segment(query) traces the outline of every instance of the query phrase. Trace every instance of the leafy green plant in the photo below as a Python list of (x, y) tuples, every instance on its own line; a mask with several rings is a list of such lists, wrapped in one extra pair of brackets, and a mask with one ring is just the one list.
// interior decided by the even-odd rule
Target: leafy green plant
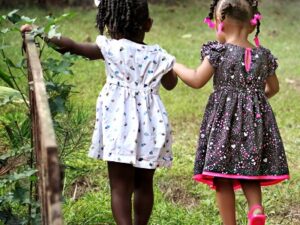
[[(15, 47), (11, 45), (9, 41), (11, 37), (19, 33), (19, 27), (23, 24), (28, 23), (32, 24), (38, 20), (27, 17), (18, 15), (18, 10), (14, 10), (6, 15), (0, 16), (0, 23), (1, 27), (0, 34), (0, 56), (0, 108), (1, 112), (0, 117), (0, 131), (4, 136), (0, 143), (0, 146), (5, 146), (5, 151), (0, 148), (0, 221), (5, 223), (22, 224), (40, 224), (39, 205), (36, 197), (38, 192), (36, 183), (37, 179), (36, 175), (35, 162), (32, 143), (30, 107), (28, 99), (28, 91), (30, 87), (26, 85), (27, 81), (27, 65), (25, 56), (20, 59), (10, 56), (10, 50)], [(61, 150), (60, 155), (62, 161), (84, 143), (83, 138), (86, 132), (85, 127), (87, 115), (79, 107), (75, 107), (70, 101), (71, 94), (75, 94), (72, 90), (74, 86), (66, 81), (65, 76), (74, 76), (71, 68), (75, 62), (79, 57), (67, 53), (59, 58), (44, 57), (43, 55), (46, 45), (42, 40), (46, 34), (49, 37), (60, 36), (57, 32), (57, 23), (71, 16), (73, 14), (65, 14), (56, 18), (49, 16), (46, 17), (46, 24), (35, 29), (30, 33), (36, 37), (37, 43), (40, 47), (40, 55), (44, 73), (44, 78), (49, 99), (50, 110), (57, 135), (58, 144)]]

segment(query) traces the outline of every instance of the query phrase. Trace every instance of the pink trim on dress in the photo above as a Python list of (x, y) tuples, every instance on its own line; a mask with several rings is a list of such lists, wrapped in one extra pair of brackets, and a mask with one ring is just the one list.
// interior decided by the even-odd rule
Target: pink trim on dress
[(252, 49), (250, 48), (246, 48), (245, 51), (245, 55), (244, 62), (246, 71), (249, 72), (251, 68), (252, 59), (252, 55), (251, 52), (252, 54)]
[(210, 186), (210, 188), (215, 190), (217, 188), (214, 184), (214, 178), (217, 177), (230, 179), (234, 179), (233, 185), (235, 190), (241, 188), (241, 184), (240, 184), (239, 180), (255, 180), (260, 181), (260, 185), (263, 186), (267, 186), (276, 184), (285, 180), (289, 179), (291, 177), (288, 175), (284, 175), (274, 176), (270, 175), (264, 176), (253, 176), (235, 175), (225, 174), (210, 172), (205, 172), (204, 170), (203, 174), (200, 174), (194, 175), (193, 179), (198, 182), (201, 182), (206, 184)]

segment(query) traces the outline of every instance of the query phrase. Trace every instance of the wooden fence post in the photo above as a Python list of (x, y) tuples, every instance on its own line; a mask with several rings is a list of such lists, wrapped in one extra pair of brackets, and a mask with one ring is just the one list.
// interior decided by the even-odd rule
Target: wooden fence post
[(39, 199), (41, 204), (42, 224), (45, 225), (63, 225), (61, 206), (61, 189), (60, 166), (58, 156), (58, 150), (50, 111), (46, 89), (43, 77), (43, 72), (37, 48), (33, 37), (26, 33), (25, 38), (25, 43), (28, 65), (28, 76), (30, 88), (30, 100), (34, 146), (36, 157), (39, 181), (38, 179)]

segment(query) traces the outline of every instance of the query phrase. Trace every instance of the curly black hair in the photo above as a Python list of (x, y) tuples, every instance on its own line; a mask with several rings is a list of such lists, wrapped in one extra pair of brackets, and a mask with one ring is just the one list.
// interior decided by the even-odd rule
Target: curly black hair
[[(258, 0), (213, 0), (210, 6), (210, 11), (208, 17), (212, 20), (217, 9), (220, 11), (221, 15), (221, 21), (225, 20), (226, 16), (228, 16), (234, 19), (244, 22), (250, 21), (253, 17), (256, 14), (260, 14), (259, 10), (258, 9)], [(260, 32), (260, 21), (257, 21), (257, 25), (256, 28), (257, 30), (255, 35), (257, 38)]]
[(113, 38), (126, 38), (130, 39), (135, 38), (143, 32), (143, 28), (144, 24), (149, 18), (149, 11), (148, 4), (147, 0), (102, 0), (98, 7), (98, 13), (96, 18), (97, 26), (101, 34), (108, 30), (108, 34)]

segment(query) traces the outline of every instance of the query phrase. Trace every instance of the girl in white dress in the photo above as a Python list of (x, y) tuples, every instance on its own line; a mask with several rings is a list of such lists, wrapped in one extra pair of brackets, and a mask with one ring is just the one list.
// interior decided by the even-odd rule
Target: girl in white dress
[[(101, 0), (98, 5), (97, 26), (100, 32), (95, 44), (78, 43), (66, 37), (47, 39), (52, 43), (56, 45), (61, 53), (68, 52), (84, 56), (90, 59), (101, 59), (105, 61), (107, 80), (97, 100), (95, 128), (89, 153), (90, 157), (107, 161), (111, 191), (112, 208), (114, 219), (118, 225), (142, 225), (147, 224), (150, 217), (153, 205), (153, 175), (157, 167), (170, 167), (172, 162), (171, 139), (171, 130), (165, 109), (159, 95), (159, 88), (161, 83), (167, 90), (173, 89), (177, 83), (177, 77), (172, 68), (176, 60), (158, 45), (145, 45), (144, 40), (145, 33), (151, 30), (152, 20), (149, 16), (147, 0)], [(26, 25), (21, 28), (23, 32), (31, 30), (32, 26)], [(106, 30), (111, 38), (103, 36)], [(134, 212), (134, 220), (132, 220), (132, 205)], [(135, 198), (132, 203), (132, 194)]]

